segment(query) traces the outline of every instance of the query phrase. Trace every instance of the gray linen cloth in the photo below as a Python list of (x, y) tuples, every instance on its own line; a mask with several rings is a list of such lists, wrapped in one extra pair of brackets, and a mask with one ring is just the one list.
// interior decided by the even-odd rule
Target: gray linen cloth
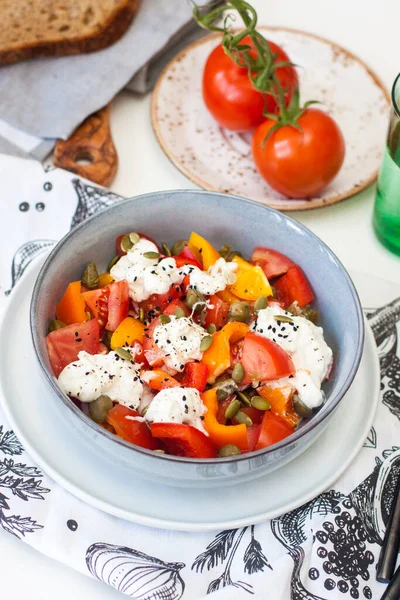
[(201, 36), (204, 32), (191, 18), (192, 5), (189, 0), (143, 0), (140, 9), (128, 31), (118, 42), (103, 50), (89, 54), (27, 61), (0, 68), (0, 152), (25, 157), (30, 156), (41, 160), (50, 152), (57, 138), (67, 139), (72, 132), (87, 116), (106, 105), (120, 90), (127, 86), (129, 90), (139, 93), (144, 93), (151, 89), (161, 69), (177, 51), (191, 40)]

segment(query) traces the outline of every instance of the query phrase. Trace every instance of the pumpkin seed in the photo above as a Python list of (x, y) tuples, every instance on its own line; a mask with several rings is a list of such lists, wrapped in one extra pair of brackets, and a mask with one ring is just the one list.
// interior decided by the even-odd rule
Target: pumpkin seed
[(231, 250), (231, 246), (226, 244), (227, 245), (223, 245), (219, 250), (219, 254), (224, 258), (229, 254)]
[(272, 407), (271, 406), (267, 399), (264, 398), (256, 395), (251, 398), (251, 405), (255, 408), (259, 410), (265, 411), (270, 409)]
[(227, 457), (240, 455), (241, 453), (240, 449), (235, 445), (233, 444), (228, 444), (226, 445), (221, 447), (218, 452), (219, 457)]
[(120, 257), (121, 256), (116, 256), (108, 263), (107, 267), (107, 271), (110, 272), (113, 266), (119, 261)]
[(238, 388), (237, 384), (235, 383), (233, 379), (227, 379), (221, 382), (214, 386), (215, 390), (216, 388), (216, 393), (218, 401), (221, 402), (226, 399), (231, 395), (236, 392), (237, 392)]
[(194, 309), (195, 312), (199, 312), (203, 308), (206, 303), (204, 296), (199, 292), (193, 288), (189, 287), (186, 294), (186, 298), (185, 302), (186, 306), (190, 309)]
[(266, 296), (260, 296), (256, 301), (254, 305), (254, 310), (255, 312), (259, 312), (261, 310), (266, 308), (268, 303)]
[(241, 402), (236, 398), (234, 398), (230, 403), (226, 409), (224, 415), (226, 419), (232, 419), (239, 411), (241, 407)]
[(236, 321), (246, 323), (250, 322), (251, 316), (251, 309), (248, 303), (240, 301), (232, 303), (229, 309), (228, 317), (230, 321)]
[(158, 259), (160, 256), (161, 255), (157, 252), (152, 251), (148, 251), (148, 252), (143, 253), (143, 257), (147, 258), (148, 259)]
[(140, 236), (139, 234), (135, 232), (131, 232), (129, 235), (129, 238), (133, 245), (137, 244), (140, 240)]
[(165, 256), (171, 257), (171, 251), (167, 245), (168, 244), (162, 243), (162, 248)]
[(167, 324), (171, 322), (171, 320), (169, 316), (164, 314), (161, 314), (159, 317), (160, 322), (163, 324)]
[(96, 289), (99, 285), (99, 277), (97, 268), (95, 263), (93, 261), (87, 265), (82, 275), (81, 280), (82, 285), (83, 285), (89, 289)]
[(103, 337), (102, 341), (106, 346), (109, 349), (111, 349), (111, 340), (113, 333), (110, 331), (106, 330), (106, 331)]
[(251, 402), (248, 396), (243, 392), (238, 391), (237, 394), (239, 398), (245, 405), (250, 406), (251, 406)]
[(241, 411), (239, 411), (235, 416), (235, 420), (240, 424), (245, 424), (247, 428), (248, 427), (251, 427), (253, 424), (253, 422), (251, 418), (245, 413)]
[(141, 416), (144, 417), (148, 410), (149, 406), (148, 404), (147, 406), (145, 406), (141, 412)]
[(285, 315), (274, 315), (274, 319), (278, 322), (288, 323), (292, 323), (294, 322), (293, 319)]
[(146, 321), (145, 320), (145, 313), (144, 308), (141, 307), (139, 310), (139, 320), (142, 322)]
[(182, 308), (178, 307), (175, 311), (175, 313), (174, 313), (176, 318), (179, 319), (186, 316), (186, 314), (184, 310)]
[(107, 415), (108, 411), (113, 408), (113, 403), (109, 396), (105, 395), (100, 395), (97, 399), (89, 403), (89, 414), (93, 421), (99, 424), (103, 424), (106, 420)]
[(176, 256), (180, 254), (188, 243), (188, 241), (186, 240), (177, 240), (173, 245), (173, 247), (171, 249), (171, 254), (172, 256)]
[(214, 334), (217, 330), (217, 329), (214, 323), (210, 324), (207, 330), (210, 335)]
[(302, 402), (297, 394), (296, 393), (293, 397), (293, 408), (297, 415), (304, 418), (308, 418), (313, 414), (313, 410), (307, 406), (307, 405)]
[(119, 347), (114, 350), (115, 352), (120, 358), (125, 360), (130, 361), (132, 360), (132, 357), (129, 351), (121, 347)]
[(237, 363), (233, 369), (232, 374), (232, 378), (235, 382), (239, 383), (243, 380), (245, 373), (243, 365), (241, 363)]
[(211, 335), (206, 335), (208, 336), (203, 337), (200, 343), (200, 351), (203, 352), (207, 351), (211, 346), (213, 341), (213, 339)]
[(48, 327), (48, 331), (50, 332), (55, 331), (62, 328), (66, 326), (66, 324), (60, 320), (54, 319), (52, 320), (51, 320)]
[(90, 311), (85, 311), (86, 319), (88, 321), (92, 319), (92, 315), (91, 315)]
[(156, 449), (152, 451), (155, 453), (161, 454), (165, 454), (165, 451), (161, 449)]
[(121, 240), (120, 245), (122, 251), (127, 253), (133, 246), (134, 245), (130, 238), (129, 234), (127, 234), (123, 236)]

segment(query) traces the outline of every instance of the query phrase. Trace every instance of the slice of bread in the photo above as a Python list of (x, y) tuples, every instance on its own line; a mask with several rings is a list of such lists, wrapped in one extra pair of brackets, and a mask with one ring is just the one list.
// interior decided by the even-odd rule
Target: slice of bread
[(140, 0), (1, 0), (0, 17), (0, 64), (9, 64), (24, 60), (40, 57), (59, 56), (92, 52), (107, 47), (119, 39), (128, 28), (139, 7)]

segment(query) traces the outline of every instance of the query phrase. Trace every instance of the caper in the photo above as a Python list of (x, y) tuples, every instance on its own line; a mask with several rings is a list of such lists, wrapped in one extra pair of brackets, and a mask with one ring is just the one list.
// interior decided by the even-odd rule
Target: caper
[(176, 318), (179, 319), (186, 316), (186, 314), (184, 310), (182, 308), (178, 307), (175, 311), (175, 313), (174, 313)]
[(297, 394), (296, 393), (293, 397), (293, 408), (296, 413), (301, 417), (305, 418), (309, 418), (313, 413), (313, 410), (307, 406), (307, 405), (302, 402)]
[(186, 306), (190, 309), (194, 309), (195, 312), (199, 312), (205, 306), (206, 302), (204, 296), (199, 292), (193, 288), (189, 287), (186, 294), (186, 298), (185, 302)]
[(205, 352), (211, 347), (213, 340), (212, 336), (210, 335), (206, 335), (208, 336), (203, 337), (200, 343), (200, 350), (201, 352)]
[(293, 319), (285, 315), (274, 315), (274, 319), (279, 323), (279, 322), (288, 323), (292, 323), (294, 322)]
[(148, 259), (158, 259), (160, 256), (161, 255), (157, 252), (153, 251), (143, 252), (143, 257), (147, 258)]
[(93, 261), (87, 265), (82, 275), (81, 280), (82, 285), (83, 285), (89, 289), (96, 289), (99, 285), (99, 277), (97, 268), (95, 263)]
[(120, 256), (117, 255), (108, 263), (107, 267), (107, 271), (110, 272), (113, 266), (119, 261), (120, 257)]
[(89, 413), (92, 420), (99, 424), (103, 424), (106, 420), (107, 414), (109, 410), (113, 408), (113, 403), (109, 396), (102, 394), (95, 400), (89, 403)]
[(235, 382), (239, 383), (243, 380), (245, 373), (243, 365), (241, 363), (237, 363), (233, 369), (232, 374), (232, 378)]
[(159, 317), (160, 322), (163, 324), (167, 324), (171, 322), (171, 320), (169, 316), (164, 314), (161, 314)]
[(208, 326), (207, 331), (210, 335), (214, 334), (217, 330), (216, 326), (214, 326), (216, 325), (212, 323)]
[(139, 310), (139, 320), (142, 322), (146, 321), (145, 320), (145, 311), (143, 307), (142, 306)]
[(176, 256), (180, 254), (188, 243), (188, 241), (186, 240), (177, 240), (173, 245), (173, 247), (171, 249), (171, 254), (172, 256)]
[(219, 457), (227, 457), (240, 455), (241, 453), (240, 449), (235, 445), (233, 444), (228, 444), (226, 445), (221, 447), (218, 452)]
[(229, 404), (226, 409), (224, 415), (226, 419), (232, 419), (239, 411), (241, 407), (241, 401), (236, 398), (234, 398)]
[(132, 359), (132, 357), (129, 351), (121, 347), (117, 347), (114, 351), (120, 358), (124, 360), (131, 361)]
[(66, 326), (66, 324), (60, 320), (54, 319), (52, 320), (51, 320), (48, 327), (48, 331), (50, 332), (55, 331), (62, 328)]
[(264, 398), (260, 396), (256, 395), (251, 398), (251, 405), (255, 408), (259, 410), (265, 411), (270, 409), (272, 407), (271, 406), (267, 399)]
[(248, 406), (251, 406), (251, 402), (248, 396), (243, 392), (238, 391), (237, 394), (237, 395), (242, 402), (243, 403)]
[(137, 244), (140, 240), (140, 236), (139, 234), (135, 232), (131, 232), (129, 235), (129, 238), (133, 245)]
[(217, 398), (220, 403), (238, 390), (238, 386), (233, 379), (227, 379), (221, 382), (220, 382), (215, 386)]
[(102, 341), (106, 346), (109, 349), (111, 349), (111, 340), (113, 333), (113, 332), (106, 330), (104, 335), (102, 339)]
[(266, 308), (268, 303), (266, 296), (260, 296), (256, 301), (254, 305), (254, 310), (255, 312), (259, 312), (261, 310)]
[(231, 246), (226, 244), (227, 245), (223, 245), (219, 250), (219, 254), (224, 258), (229, 254), (231, 250)]
[(227, 262), (231, 262), (234, 258), (236, 256), (242, 257), (242, 254), (238, 251), (232, 250), (234, 251), (230, 251), (225, 258), (225, 259)]
[(241, 411), (239, 411), (235, 416), (235, 420), (240, 424), (245, 424), (247, 428), (248, 427), (251, 427), (253, 424), (253, 422), (251, 418), (245, 413)]
[(171, 251), (167, 245), (166, 243), (162, 243), (162, 248), (165, 256), (171, 257)]
[(245, 323), (249, 322), (251, 318), (251, 310), (249, 304), (241, 301), (237, 301), (232, 303), (229, 309), (229, 321), (237, 321)]
[(129, 234), (127, 234), (123, 236), (121, 240), (120, 245), (122, 251), (127, 253), (133, 246), (134, 245), (130, 238)]

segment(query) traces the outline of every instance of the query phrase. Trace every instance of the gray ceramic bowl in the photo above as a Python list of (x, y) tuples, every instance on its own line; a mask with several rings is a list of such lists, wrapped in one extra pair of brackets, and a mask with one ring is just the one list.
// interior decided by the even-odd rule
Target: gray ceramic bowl
[[(204, 191), (182, 190), (152, 193), (120, 202), (87, 220), (64, 237), (53, 250), (42, 267), (34, 289), (31, 305), (31, 329), (37, 357), (65, 420), (77, 428), (104, 452), (141, 475), (181, 486), (189, 485), (208, 486), (239, 482), (262, 475), (287, 463), (309, 447), (327, 426), (335, 410), (354, 379), (362, 355), (364, 330), (362, 310), (357, 294), (350, 278), (340, 262), (324, 243), (303, 226), (285, 215), (246, 199)], [(53, 317), (56, 306), (69, 282), (80, 278), (84, 265), (93, 260), (103, 269), (114, 254), (115, 237), (129, 231), (138, 231), (170, 244), (177, 239), (185, 238), (195, 229), (217, 247), (227, 243), (249, 257), (255, 246), (265, 246), (274, 248), (289, 256), (304, 269), (316, 295), (315, 305), (319, 312), (326, 339), (334, 353), (334, 367), (330, 380), (325, 383), (326, 403), (311, 419), (303, 423), (292, 436), (271, 447), (246, 455), (222, 459), (195, 460), (156, 454), (125, 442), (95, 424), (65, 395), (59, 390), (49, 365), (45, 341), (49, 319)]]

